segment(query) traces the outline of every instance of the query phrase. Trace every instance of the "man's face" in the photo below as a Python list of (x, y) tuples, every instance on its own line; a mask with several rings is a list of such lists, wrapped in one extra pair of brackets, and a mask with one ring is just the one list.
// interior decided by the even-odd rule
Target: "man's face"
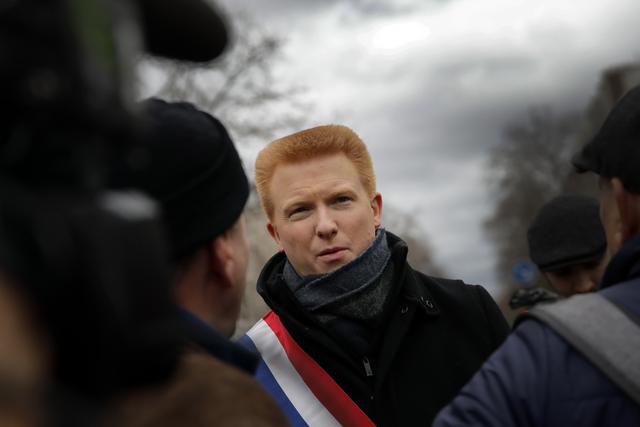
[(331, 272), (360, 255), (373, 242), (376, 227), (380, 225), (382, 200), (380, 194), (368, 195), (354, 165), (344, 154), (339, 153), (294, 163), (277, 165), (269, 186), (274, 206), (274, 211), (267, 228), (274, 239), (284, 252), (298, 274), (302, 276)]
[(587, 263), (582, 263), (568, 266), (556, 271), (548, 272), (543, 272), (552, 288), (561, 295), (565, 297), (580, 293), (593, 292), (597, 290), (609, 258), (606, 253), (599, 260)]

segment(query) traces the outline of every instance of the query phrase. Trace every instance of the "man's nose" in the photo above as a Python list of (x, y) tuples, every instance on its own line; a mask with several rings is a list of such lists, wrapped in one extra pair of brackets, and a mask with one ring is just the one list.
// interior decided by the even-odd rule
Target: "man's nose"
[(323, 207), (318, 209), (318, 218), (316, 228), (316, 232), (317, 236), (321, 238), (326, 239), (334, 237), (337, 233), (338, 229), (337, 224), (335, 220), (329, 211), (329, 210)]

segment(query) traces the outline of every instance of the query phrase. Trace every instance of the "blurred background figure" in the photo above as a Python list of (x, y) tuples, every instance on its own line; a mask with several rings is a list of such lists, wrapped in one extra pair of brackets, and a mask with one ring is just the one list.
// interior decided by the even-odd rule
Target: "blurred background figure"
[(607, 251), (606, 239), (599, 215), (599, 205), (597, 200), (589, 196), (574, 194), (566, 194), (554, 198), (540, 208), (529, 227), (527, 234), (527, 239), (530, 257), (539, 269), (551, 291), (542, 287), (523, 288), (515, 292), (510, 301), (510, 308), (529, 307), (539, 302), (556, 300), (558, 296), (567, 297), (577, 293), (593, 292), (597, 290), (609, 257)]
[(569, 194), (556, 197), (542, 207), (538, 212), (527, 232), (530, 257), (538, 267), (552, 289), (562, 296), (566, 297), (577, 293), (592, 292), (597, 290), (608, 259), (606, 239), (599, 214), (599, 205), (596, 199), (583, 195)]

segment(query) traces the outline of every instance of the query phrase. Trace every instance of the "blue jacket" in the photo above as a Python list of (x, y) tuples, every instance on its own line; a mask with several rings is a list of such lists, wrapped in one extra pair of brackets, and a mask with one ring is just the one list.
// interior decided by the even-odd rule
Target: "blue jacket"
[[(596, 368), (556, 333), (535, 319), (528, 319), (520, 324), (503, 345), (490, 358), (453, 401), (439, 413), (433, 425), (437, 427), (462, 426), (582, 426), (640, 426), (640, 406), (631, 400)], [(610, 263), (603, 279), (600, 293), (632, 315), (640, 316), (640, 235), (628, 242)]]

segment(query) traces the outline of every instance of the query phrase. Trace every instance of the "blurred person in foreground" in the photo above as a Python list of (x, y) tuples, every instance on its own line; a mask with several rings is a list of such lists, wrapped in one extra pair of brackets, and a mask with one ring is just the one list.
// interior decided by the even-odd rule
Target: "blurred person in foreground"
[[(126, 149), (135, 138), (136, 118), (130, 102), (132, 64), (141, 35), (151, 53), (183, 60), (207, 62), (220, 54), (228, 42), (222, 17), (209, 5), (199, 0), (186, 0), (177, 7), (146, 0), (88, 0), (80, 2), (65, 0), (25, 0), (4, 2), (0, 8), (0, 80), (3, 96), (0, 138), (0, 302), (3, 328), (0, 337), (0, 425), (23, 422), (49, 426), (100, 425), (110, 399), (169, 379), (179, 362), (178, 318), (169, 298), (164, 242), (155, 221), (156, 206), (145, 196), (106, 192), (104, 170), (106, 155)], [(167, 11), (175, 19), (166, 23)]]
[(408, 248), (400, 238), (381, 228), (382, 196), (377, 192), (372, 162), (364, 142), (347, 126), (328, 125), (305, 130), (274, 141), (260, 152), (256, 161), (256, 183), (263, 208), (268, 218), (267, 229), (281, 250), (266, 263), (258, 280), (258, 291), (272, 310), (241, 339), (242, 343), (259, 351), (264, 363), (259, 367), (258, 378), (271, 392), (294, 425), (399, 426), (428, 425), (438, 410), (450, 400), (506, 336), (509, 328), (491, 297), (482, 287), (467, 285), (461, 281), (430, 277), (413, 269), (406, 261)]
[(556, 300), (559, 296), (566, 297), (579, 293), (592, 292), (597, 290), (609, 258), (606, 249), (606, 238), (599, 214), (599, 202), (592, 197), (575, 194), (564, 194), (554, 198), (541, 207), (528, 228), (527, 236), (529, 255), (540, 271), (553, 292), (547, 290), (541, 287), (520, 289), (515, 293), (510, 302), (511, 307), (530, 306), (542, 301), (546, 302)]
[[(231, 425), (242, 425), (247, 410), (227, 403), (260, 388), (248, 375), (243, 375), (248, 390), (228, 390), (231, 377), (241, 376), (221, 362), (190, 353), (180, 358), (184, 346), (180, 319), (170, 297), (166, 254), (155, 203), (143, 195), (110, 191), (106, 186), (107, 157), (128, 152), (136, 139), (138, 120), (128, 96), (133, 96), (129, 78), (135, 56), (137, 17), (142, 21), (145, 41), (151, 53), (189, 61), (209, 61), (220, 55), (228, 40), (223, 20), (204, 0), (173, 2), (110, 0), (27, 0), (4, 3), (0, 9), (0, 75), (5, 98), (0, 136), (0, 302), (3, 329), (0, 334), (0, 424), (32, 424), (49, 426), (164, 425), (213, 425), (212, 419)], [(128, 413), (129, 402), (138, 402), (153, 393), (153, 403)], [(189, 414), (191, 418), (169, 417), (169, 413)], [(177, 398), (161, 399), (171, 393)], [(227, 394), (225, 403), (217, 397)]]
[[(281, 412), (252, 376), (258, 363), (256, 355), (228, 340), (234, 331), (244, 293), (249, 252), (245, 234), (245, 221), (243, 210), (249, 194), (249, 185), (236, 149), (224, 126), (216, 118), (187, 102), (168, 102), (158, 99), (148, 99), (141, 104), (146, 126), (144, 141), (138, 148), (146, 152), (145, 167), (129, 168), (125, 162), (113, 164), (112, 182), (115, 187), (142, 189), (159, 201), (162, 208), (162, 217), (168, 237), (173, 265), (173, 296), (180, 309), (185, 337), (188, 343), (187, 358), (191, 363), (183, 367), (175, 383), (167, 390), (155, 390), (129, 401), (126, 416), (153, 425), (193, 425), (196, 420), (202, 425), (262, 425), (266, 426), (287, 425)], [(193, 395), (183, 393), (191, 389)]]
[[(593, 358), (594, 351), (577, 350), (583, 343), (568, 340), (566, 333), (551, 329), (546, 322), (531, 318), (523, 320), (501, 348), (495, 352), (454, 401), (439, 414), (433, 426), (454, 426), (640, 426), (639, 384), (627, 383), (628, 377), (638, 380), (640, 343), (638, 327), (640, 312), (640, 176), (637, 172), (640, 167), (640, 87), (635, 87), (616, 104), (597, 134), (572, 160), (578, 172), (593, 172), (600, 176), (600, 210), (609, 252), (613, 255), (606, 269), (598, 293), (577, 295), (548, 306), (561, 306), (587, 300), (597, 302), (590, 311), (595, 311), (601, 306), (612, 306), (617, 315), (612, 322), (609, 315), (593, 318), (588, 310), (575, 314), (586, 319), (582, 329), (599, 333), (604, 339), (597, 351), (610, 352), (603, 360), (613, 360), (621, 353), (625, 362), (611, 364), (605, 369), (600, 363), (603, 358)], [(627, 373), (613, 376), (618, 369)]]

